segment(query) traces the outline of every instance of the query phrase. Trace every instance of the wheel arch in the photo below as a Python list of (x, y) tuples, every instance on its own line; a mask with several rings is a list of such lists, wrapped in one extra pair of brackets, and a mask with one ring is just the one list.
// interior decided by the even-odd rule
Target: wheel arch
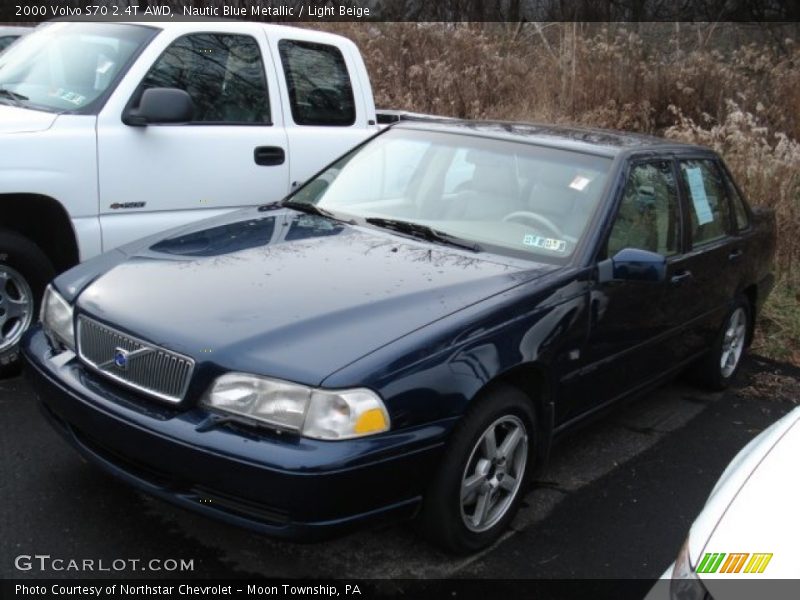
[(79, 250), (76, 235), (70, 217), (62, 204), (52, 197), (38, 194), (18, 193), (14, 194), (0, 194), (0, 209), (5, 217), (0, 228), (10, 230), (22, 235), (37, 245), (48, 258), (57, 272), (62, 272), (75, 265), (80, 261)]
[(536, 469), (541, 468), (546, 462), (548, 458), (554, 430), (554, 409), (555, 385), (549, 365), (538, 362), (529, 362), (511, 368), (498, 374), (483, 385), (473, 397), (472, 402), (484, 397), (499, 387), (507, 386), (515, 388), (524, 394), (532, 404), (536, 415), (539, 435), (537, 440)]
[(740, 294), (748, 301), (749, 307), (748, 325), (746, 343), (748, 347), (751, 345), (754, 336), (756, 316), (758, 309), (757, 303), (758, 301), (758, 287), (755, 283), (745, 287)]

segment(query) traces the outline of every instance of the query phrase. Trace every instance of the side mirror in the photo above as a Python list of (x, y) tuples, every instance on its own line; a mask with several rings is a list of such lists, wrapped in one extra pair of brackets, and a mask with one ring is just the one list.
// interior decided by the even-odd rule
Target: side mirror
[(192, 120), (194, 109), (193, 102), (190, 95), (183, 90), (175, 88), (148, 88), (143, 92), (137, 109), (129, 109), (123, 115), (122, 122), (130, 126), (145, 126), (149, 124), (186, 123)]
[(624, 248), (613, 257), (598, 263), (598, 281), (602, 283), (614, 280), (637, 281), (660, 282), (666, 280), (666, 257), (658, 253), (640, 249), (630, 248)]

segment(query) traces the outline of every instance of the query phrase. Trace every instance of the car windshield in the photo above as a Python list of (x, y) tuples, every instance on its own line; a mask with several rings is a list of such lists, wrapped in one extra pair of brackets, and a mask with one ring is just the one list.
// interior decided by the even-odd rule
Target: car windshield
[(485, 138), (479, 136), (416, 130), (392, 129), (339, 160), (291, 196), (290, 203), (311, 203), (318, 212), (390, 229), (401, 234), (417, 234), (437, 241), (469, 243), (476, 249), (559, 264), (567, 262), (584, 234), (601, 196), (612, 162), (608, 158), (533, 144)]
[(58, 22), (41, 26), (37, 30), (21, 39), (0, 55), (0, 102), (35, 109), (53, 111), (79, 111), (102, 95), (127, 65), (136, 52), (154, 36), (156, 30), (148, 27), (120, 24)]

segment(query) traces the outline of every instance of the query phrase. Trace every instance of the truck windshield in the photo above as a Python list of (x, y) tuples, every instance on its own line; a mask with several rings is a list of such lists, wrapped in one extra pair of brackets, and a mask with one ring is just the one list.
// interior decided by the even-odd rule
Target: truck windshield
[(107, 91), (136, 54), (158, 31), (150, 27), (112, 23), (76, 23), (60, 22), (41, 26), (34, 32), (20, 40), (0, 56), (0, 103), (41, 110), (64, 112), (82, 112)]
[(392, 129), (339, 160), (291, 196), (288, 204), (303, 210), (302, 203), (312, 204), (315, 212), (430, 239), (471, 243), (477, 249), (557, 264), (566, 264), (584, 235), (603, 194), (611, 163), (609, 158), (544, 146), (459, 134), (428, 131)]

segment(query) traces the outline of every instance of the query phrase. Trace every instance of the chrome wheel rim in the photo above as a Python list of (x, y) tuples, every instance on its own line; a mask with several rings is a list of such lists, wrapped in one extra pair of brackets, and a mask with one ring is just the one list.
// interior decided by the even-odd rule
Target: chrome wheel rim
[(475, 532), (483, 532), (494, 526), (508, 511), (518, 493), (522, 483), (528, 455), (528, 443), (527, 430), (521, 419), (515, 416), (507, 415), (496, 420), (482, 434), (473, 448), (463, 473), (460, 492), (461, 517), (467, 528)]
[(739, 307), (732, 313), (727, 322), (722, 343), (722, 350), (720, 360), (721, 375), (726, 378), (732, 375), (739, 363), (745, 344), (747, 323), (746, 318), (746, 314), (743, 308)]
[(34, 300), (32, 291), (22, 275), (8, 265), (0, 265), (0, 352), (4, 352), (18, 343), (24, 333), (28, 328), (33, 320), (34, 306)]

